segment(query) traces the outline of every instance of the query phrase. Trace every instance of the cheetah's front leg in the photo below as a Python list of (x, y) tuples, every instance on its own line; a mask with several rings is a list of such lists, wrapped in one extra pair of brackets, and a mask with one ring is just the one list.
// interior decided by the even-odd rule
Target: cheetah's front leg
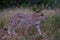
[(44, 37), (44, 36), (41, 31), (40, 26), (40, 21), (37, 21), (36, 23), (36, 27), (39, 34)]

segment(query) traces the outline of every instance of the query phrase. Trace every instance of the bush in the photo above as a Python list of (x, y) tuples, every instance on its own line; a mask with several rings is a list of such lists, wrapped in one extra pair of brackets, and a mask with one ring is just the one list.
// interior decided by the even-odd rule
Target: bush
[(0, 8), (3, 7), (1, 8), (13, 7), (18, 7), (22, 5), (22, 4), (31, 6), (36, 5), (40, 5), (41, 6), (43, 4), (45, 8), (48, 7), (55, 8), (53, 7), (57, 6), (58, 2), (60, 5), (60, 0), (0, 0)]

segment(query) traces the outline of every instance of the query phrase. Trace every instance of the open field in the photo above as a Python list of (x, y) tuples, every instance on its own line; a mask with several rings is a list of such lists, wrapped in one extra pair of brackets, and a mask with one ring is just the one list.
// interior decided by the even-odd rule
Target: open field
[(26, 27), (24, 27), (24, 25), (22, 23), (18, 26), (21, 26), (16, 30), (18, 34), (17, 36), (12, 35), (14, 34), (9, 35), (8, 36), (7, 31), (3, 30), (9, 26), (9, 20), (10, 16), (11, 16), (17, 13), (25, 13), (29, 14), (27, 13), (32, 14), (36, 12), (33, 12), (31, 8), (30, 9), (26, 8), (27, 9), (21, 8), (16, 8), (14, 9), (5, 9), (1, 11), (0, 12), (0, 40), (60, 40), (60, 30), (59, 32), (60, 28), (60, 16), (57, 16), (60, 12), (55, 10), (43, 10), (39, 13), (45, 13), (43, 14), (47, 16), (47, 20), (45, 21), (41, 21), (41, 27), (42, 33), (46, 35), (47, 36), (43, 37), (39, 36), (36, 30), (36, 27), (34, 26), (30, 27), (26, 36), (24, 33), (24, 31)]

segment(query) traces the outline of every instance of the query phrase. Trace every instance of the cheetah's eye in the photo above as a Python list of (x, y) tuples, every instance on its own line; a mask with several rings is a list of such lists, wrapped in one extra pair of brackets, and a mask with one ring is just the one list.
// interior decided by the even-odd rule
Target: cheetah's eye
[(9, 29), (7, 28), (3, 29), (6, 31)]
[(41, 14), (41, 16), (44, 16), (44, 14)]

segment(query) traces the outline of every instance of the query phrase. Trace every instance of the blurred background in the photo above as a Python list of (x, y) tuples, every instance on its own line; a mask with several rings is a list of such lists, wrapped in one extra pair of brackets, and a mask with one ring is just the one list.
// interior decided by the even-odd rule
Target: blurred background
[(25, 7), (33, 7), (35, 5), (36, 6), (40, 6), (42, 9), (42, 7), (47, 8), (51, 7), (49, 8), (54, 9), (58, 7), (59, 9), (60, 7), (60, 0), (0, 0), (0, 8), (10, 8), (14, 7), (12, 8), (17, 7), (22, 7), (20, 6)]
[[(0, 40), (60, 40), (60, 0), (0, 0)], [(41, 21), (41, 27), (42, 33), (45, 33), (46, 35), (46, 37), (42, 37), (37, 35), (38, 34), (36, 30), (36, 27), (34, 26), (33, 25), (30, 29), (29, 27), (28, 34), (26, 35), (24, 35), (24, 32), (25, 28), (23, 24), (22, 23), (18, 25), (20, 26), (22, 27), (20, 27), (15, 31), (19, 34), (17, 36), (11, 35), (13, 34), (9, 35), (7, 33), (7, 29), (6, 29), (9, 25), (10, 18), (9, 20), (9, 18), (13, 15), (17, 13), (27, 13), (31, 14), (36, 13), (42, 13), (40, 12), (45, 13), (43, 14), (47, 16), (47, 20), (45, 21)]]

